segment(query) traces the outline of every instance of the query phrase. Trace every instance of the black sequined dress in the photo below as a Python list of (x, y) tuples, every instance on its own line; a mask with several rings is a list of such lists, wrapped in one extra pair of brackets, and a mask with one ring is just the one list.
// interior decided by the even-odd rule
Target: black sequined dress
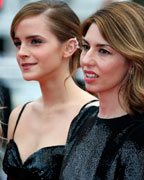
[[(61, 171), (60, 180), (144, 180), (144, 114), (138, 114), (133, 116), (125, 115), (121, 117), (110, 119), (100, 119), (97, 115), (93, 118), (89, 118), (84, 121), (78, 120), (74, 122), (71, 127), (66, 148), (65, 156), (63, 160), (63, 163)], [(97, 107), (97, 114), (99, 110)]]
[[(64, 154), (65, 146), (59, 146), (45, 147), (37, 151), (31, 155), (26, 159), (24, 163), (22, 163), (21, 159), (17, 145), (14, 140), (15, 139), (11, 139), (7, 145), (6, 151), (5, 154), (3, 161), (3, 167), (4, 171), (7, 175), (7, 179), (10, 180), (58, 180), (61, 168), (63, 158)], [(84, 119), (88, 117), (86, 116), (92, 116), (94, 115), (96, 111), (96, 107), (94, 106), (88, 107), (90, 108), (85, 108), (85, 106), (94, 101), (91, 101), (83, 106), (78, 115), (74, 118), (72, 122), (77, 121), (77, 119)], [(25, 104), (22, 109), (19, 115), (15, 128), (14, 133), (15, 133), (16, 128), (20, 119), (21, 115), (23, 111), (26, 106), (26, 104)], [(14, 134), (13, 135), (14, 138)]]

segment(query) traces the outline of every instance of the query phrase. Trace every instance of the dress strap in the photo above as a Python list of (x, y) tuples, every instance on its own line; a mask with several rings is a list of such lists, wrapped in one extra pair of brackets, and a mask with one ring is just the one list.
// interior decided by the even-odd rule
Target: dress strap
[(28, 102), (24, 104), (18, 116), (15, 127), (13, 133), (13, 139), (14, 137), (14, 136), (18, 123), (23, 112), (27, 104), (31, 102)]
[(83, 105), (81, 109), (79, 110), (81, 111), (89, 104), (95, 102), (99, 100), (95, 99), (93, 100), (92, 100)]

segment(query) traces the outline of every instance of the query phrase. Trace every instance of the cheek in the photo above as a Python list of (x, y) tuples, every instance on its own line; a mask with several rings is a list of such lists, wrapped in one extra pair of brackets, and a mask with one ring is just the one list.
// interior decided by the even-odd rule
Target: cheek
[(125, 64), (120, 64), (117, 66), (113, 66), (109, 67), (109, 65), (106, 69), (106, 67), (103, 67), (103, 73), (102, 71), (103, 75), (104, 80), (105, 79), (109, 79), (113, 82), (117, 83), (121, 83), (124, 79), (128, 71), (128, 66)]
[(80, 66), (84, 66), (83, 65), (84, 53), (82, 52), (80, 56)]
[(97, 67), (98, 69), (100, 74), (106, 74), (107, 75), (112, 73), (113, 71), (114, 69), (115, 71), (115, 67), (113, 67), (109, 62), (108, 64), (104, 63), (97, 63)]
[(30, 58), (34, 60), (35, 61), (36, 61), (41, 64), (45, 66), (49, 59), (51, 59), (51, 54), (46, 51), (47, 50), (42, 51), (38, 49), (37, 51), (31, 51), (31, 57)]
[(117, 74), (121, 74), (121, 75), (126, 73), (127, 72), (129, 67), (128, 63), (124, 60), (122, 59), (114, 58), (114, 60), (108, 61), (106, 62), (108, 63), (104, 62), (100, 62), (102, 63), (97, 62), (97, 65), (99, 68), (100, 73), (108, 75), (111, 74), (109, 75), (114, 74), (112, 75), (116, 74), (115, 75)]
[(80, 55), (80, 65), (82, 68), (82, 59)]
[(16, 53), (16, 59), (18, 64), (20, 64), (20, 59), (18, 55), (18, 53)]

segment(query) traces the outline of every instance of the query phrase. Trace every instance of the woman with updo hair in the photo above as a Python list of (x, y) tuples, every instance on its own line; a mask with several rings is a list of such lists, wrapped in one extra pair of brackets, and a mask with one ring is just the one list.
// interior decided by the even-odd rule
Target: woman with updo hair
[(8, 126), (8, 142), (3, 162), (3, 168), (9, 180), (41, 180), (57, 180), (59, 176), (68, 134), (71, 123), (78, 119), (93, 115), (96, 106), (90, 106), (87, 108), (84, 106), (97, 98), (89, 94), (76, 85), (72, 77), (79, 64), (78, 60), (80, 49), (79, 49), (81, 37), (80, 28), (80, 22), (78, 18), (71, 8), (64, 2), (51, 1), (39, 1), (27, 4), (15, 15), (11, 27), (11, 37), (16, 48), (16, 55), (17, 61), (25, 81), (36, 81), (39, 83), (42, 94), (40, 98), (27, 103), (21, 106), (16, 107), (11, 113)]

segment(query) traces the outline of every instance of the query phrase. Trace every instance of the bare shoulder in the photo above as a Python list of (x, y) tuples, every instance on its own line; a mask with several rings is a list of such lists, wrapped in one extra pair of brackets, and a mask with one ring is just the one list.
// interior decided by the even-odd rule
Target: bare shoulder
[(18, 106), (14, 109), (12, 111), (9, 118), (8, 125), (8, 141), (12, 138), (14, 129), (15, 127), (18, 116), (23, 106), (24, 105), (19, 105), (21, 106)]
[[(23, 113), (23, 117), (27, 119), (28, 116), (38, 109), (39, 105), (39, 100), (35, 100), (35, 101), (25, 103), (25, 104), (18, 106), (14, 109), (13, 110), (10, 115), (8, 125), (8, 141), (13, 137), (13, 133), (16, 125), (16, 123), (20, 114), (21, 114), (21, 112)], [(24, 114), (23, 112), (24, 109)]]

